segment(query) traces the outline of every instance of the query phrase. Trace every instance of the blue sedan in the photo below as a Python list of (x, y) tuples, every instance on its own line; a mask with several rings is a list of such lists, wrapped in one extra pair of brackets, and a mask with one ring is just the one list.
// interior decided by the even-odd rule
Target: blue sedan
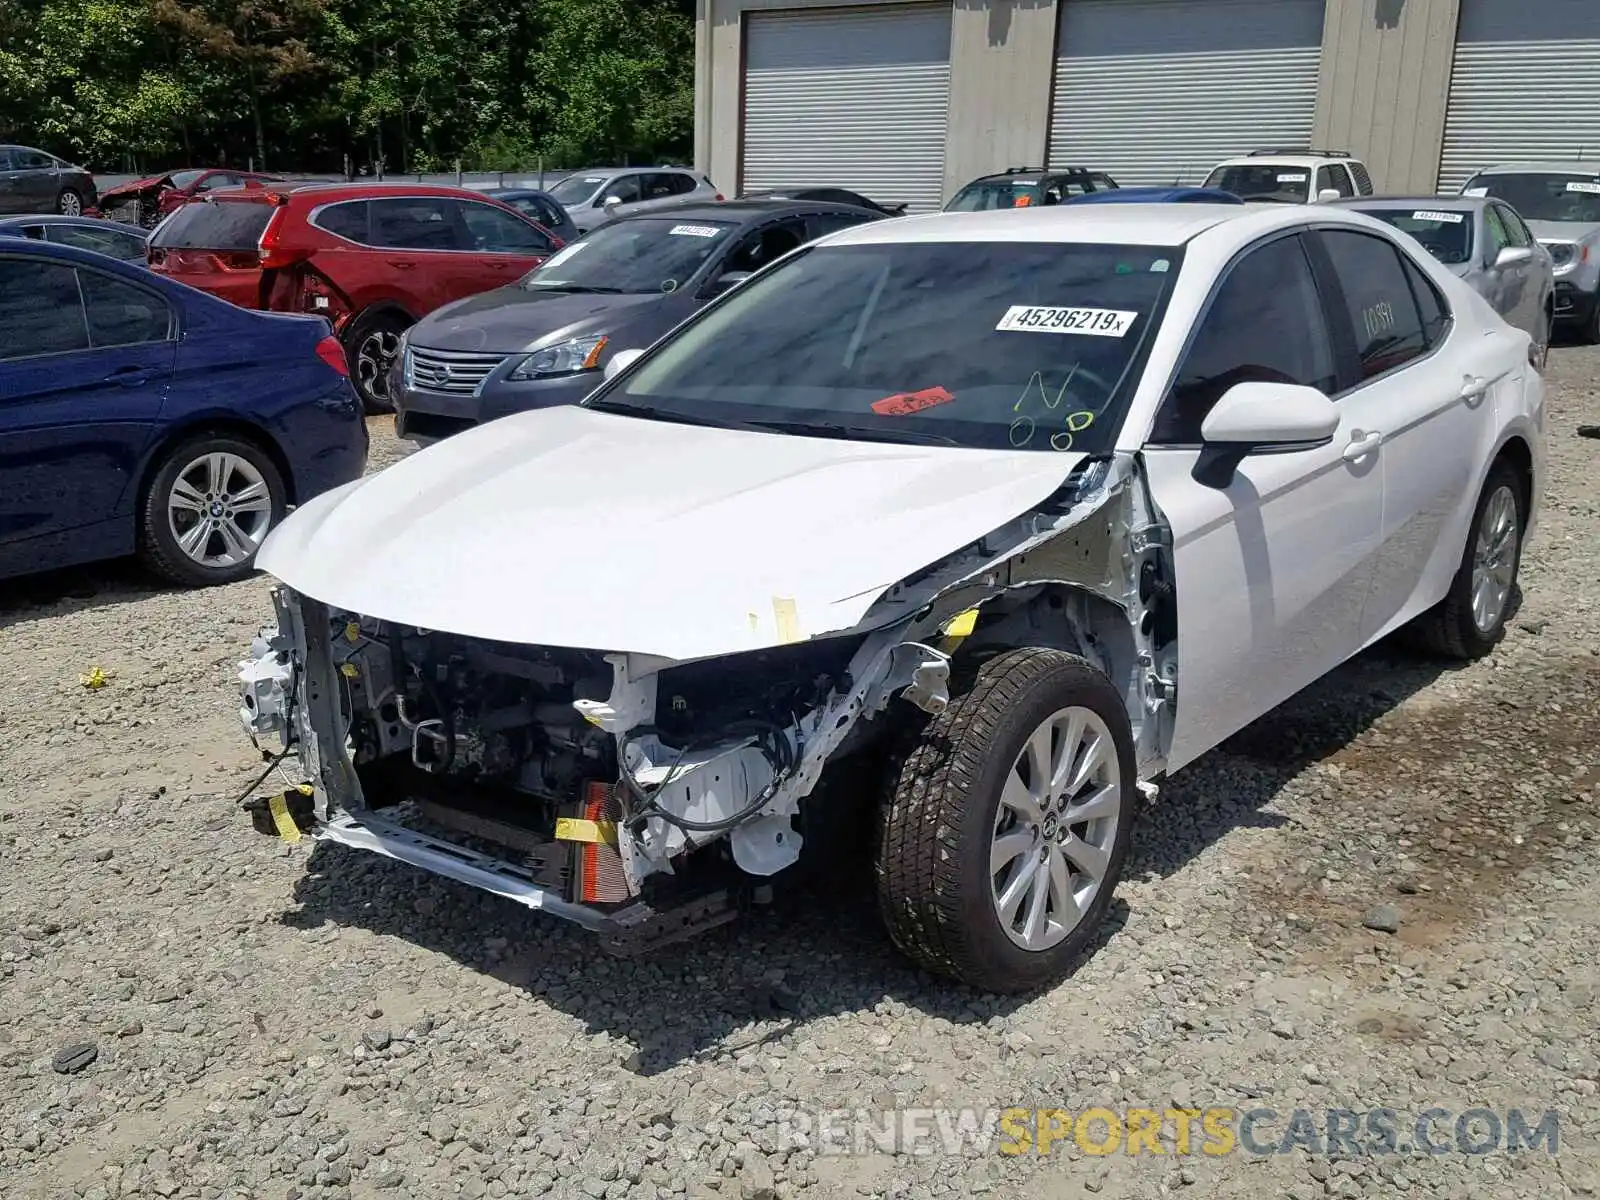
[(339, 347), (323, 317), (251, 312), (104, 254), (12, 236), (0, 236), (0, 579), (138, 552), (147, 566), (170, 581), (195, 586), (232, 582), (250, 574), (260, 542), (290, 507), (359, 477), (366, 467), (368, 432)]

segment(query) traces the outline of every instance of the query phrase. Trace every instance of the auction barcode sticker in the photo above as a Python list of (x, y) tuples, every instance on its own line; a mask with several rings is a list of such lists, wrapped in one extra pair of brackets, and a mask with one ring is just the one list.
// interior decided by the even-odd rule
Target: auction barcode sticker
[(1138, 314), (1132, 311), (1073, 307), (1016, 305), (1009, 308), (995, 327), (997, 331), (1049, 332), (1115, 337), (1122, 337), (1127, 333)]
[(674, 226), (670, 231), (670, 235), (681, 236), (691, 236), (705, 238), (714, 238), (722, 232), (721, 227), (698, 225), (680, 224)]
[(1464, 215), (1456, 212), (1450, 212), (1423, 210), (1412, 212), (1412, 219), (1416, 220), (1455, 224), (1463, 223)]
[(1593, 182), (1587, 181), (1571, 181), (1566, 184), (1566, 191), (1571, 192), (1577, 192), (1595, 194), (1600, 194), (1600, 181)]
[(1280, 183), (1301, 183), (1306, 181), (1308, 177), (1305, 173), (1278, 173), (1275, 180)]

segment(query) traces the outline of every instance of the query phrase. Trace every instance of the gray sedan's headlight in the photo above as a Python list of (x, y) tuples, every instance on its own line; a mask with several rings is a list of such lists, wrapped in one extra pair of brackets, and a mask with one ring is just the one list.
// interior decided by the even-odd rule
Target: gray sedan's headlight
[(552, 376), (562, 375), (597, 369), (600, 354), (607, 342), (606, 335), (594, 335), (570, 340), (529, 353), (506, 377), (512, 381), (523, 381)]

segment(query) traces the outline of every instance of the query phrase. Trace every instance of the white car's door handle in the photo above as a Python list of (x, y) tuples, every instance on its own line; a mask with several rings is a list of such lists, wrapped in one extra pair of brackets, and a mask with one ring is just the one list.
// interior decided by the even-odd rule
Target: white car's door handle
[(1379, 431), (1364, 432), (1357, 430), (1352, 435), (1352, 439), (1342, 453), (1343, 459), (1348, 462), (1356, 462), (1376, 452), (1381, 444), (1383, 436)]
[(1487, 378), (1469, 375), (1465, 379), (1459, 394), (1459, 398), (1469, 402), (1482, 399), (1487, 392), (1488, 382)]

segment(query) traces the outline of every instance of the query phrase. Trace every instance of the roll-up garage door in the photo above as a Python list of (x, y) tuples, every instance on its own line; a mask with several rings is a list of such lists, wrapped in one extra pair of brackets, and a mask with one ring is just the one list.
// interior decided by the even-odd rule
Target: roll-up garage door
[(951, 6), (946, 4), (885, 4), (873, 9), (755, 12), (747, 16), (741, 188), (746, 191), (809, 185), (847, 187), (881, 203), (908, 203), (913, 211), (938, 209), (942, 196), (949, 95)]
[(1108, 171), (1123, 185), (1199, 183), (1218, 161), (1262, 148), (1308, 147), (1312, 133), (1323, 27), (1323, 0), (1062, 0), (1049, 151), (1051, 168), (1079, 164)]
[(1440, 190), (1455, 191), (1476, 169), (1509, 162), (1568, 161), (1581, 157), (1600, 159), (1600, 0), (1462, 0), (1440, 168)]

